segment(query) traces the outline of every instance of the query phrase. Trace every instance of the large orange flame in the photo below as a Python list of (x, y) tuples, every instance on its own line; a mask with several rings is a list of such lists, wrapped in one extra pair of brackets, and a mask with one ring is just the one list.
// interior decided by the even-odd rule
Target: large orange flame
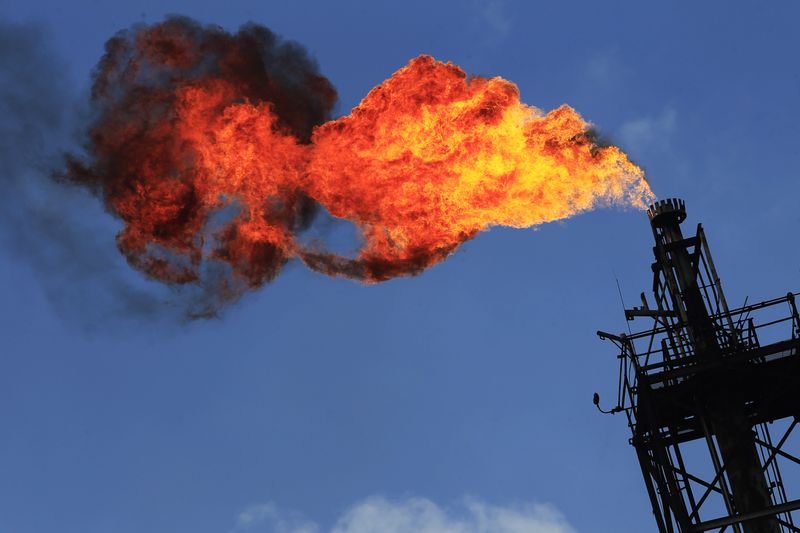
[[(615, 146), (598, 147), (585, 121), (568, 105), (545, 114), (520, 102), (517, 86), (501, 78), (468, 78), (460, 68), (421, 55), (367, 95), (350, 115), (322, 125), (314, 131), (312, 157), (302, 187), (335, 216), (355, 221), (363, 230), (365, 243), (357, 262), (367, 280), (384, 280), (400, 274), (418, 271), (445, 257), (464, 241), (492, 225), (527, 227), (568, 217), (598, 205), (612, 203), (642, 207), (653, 197), (641, 171)], [(340, 262), (328, 262), (329, 271), (335, 272)]]
[[(298, 257), (315, 270), (373, 282), (418, 272), (447, 257), (464, 241), (493, 225), (527, 227), (571, 216), (602, 204), (642, 207), (653, 198), (642, 171), (616, 147), (599, 145), (588, 124), (566, 104), (546, 114), (520, 102), (517, 86), (501, 78), (467, 77), (460, 68), (421, 55), (370, 92), (349, 115), (324, 123), (335, 98), (335, 91), (295, 43), (283, 43), (265, 28), (249, 25), (234, 35), (176, 18), (114, 37), (107, 45), (107, 54), (99, 65), (92, 94), (100, 116), (89, 132), (88, 161), (71, 160), (68, 176), (102, 192), (110, 209), (126, 223), (117, 241), (131, 264), (157, 279), (176, 284), (199, 281), (208, 262), (230, 267), (229, 286), (258, 286), (273, 278), (288, 259)], [(346, 258), (299, 245), (296, 234), (313, 216), (314, 200), (336, 217), (353, 221), (362, 232), (364, 243), (356, 258)]]

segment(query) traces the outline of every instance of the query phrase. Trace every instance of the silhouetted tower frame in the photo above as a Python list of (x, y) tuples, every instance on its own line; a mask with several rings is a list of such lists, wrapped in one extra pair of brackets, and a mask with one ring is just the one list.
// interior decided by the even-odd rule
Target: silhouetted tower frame
[[(694, 237), (684, 238), (680, 226), (686, 217), (684, 201), (672, 198), (652, 205), (648, 211), (655, 241), (652, 290), (656, 307), (651, 307), (642, 292), (642, 306), (624, 310), (628, 321), (644, 316), (653, 320), (651, 329), (638, 333), (614, 335), (598, 331), (599, 337), (613, 341), (619, 349), (620, 377), (617, 406), (610, 412), (625, 412), (651, 504), (660, 533), (731, 530), (748, 533), (770, 533), (800, 531), (792, 512), (800, 508), (800, 499), (790, 499), (780, 469), (786, 463), (800, 464), (800, 459), (786, 450), (791, 435), (800, 420), (800, 321), (794, 294), (729, 310), (701, 224)], [(693, 441), (705, 443), (711, 467), (701, 473), (688, 468), (683, 448)], [(781, 327), (789, 327), (779, 341), (762, 345), (758, 336)], [(773, 441), (768, 424), (783, 419), (786, 426), (778, 440)], [(709, 502), (715, 499), (723, 503), (724, 515), (708, 518)], [(775, 315), (779, 317), (758, 324), (751, 315), (755, 312)], [(707, 470), (713, 473), (712, 479), (703, 479)]]

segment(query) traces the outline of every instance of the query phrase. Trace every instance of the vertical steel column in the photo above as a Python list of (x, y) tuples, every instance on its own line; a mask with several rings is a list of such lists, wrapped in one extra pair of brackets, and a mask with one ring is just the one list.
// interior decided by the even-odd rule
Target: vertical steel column
[[(648, 212), (656, 242), (655, 251), (657, 261), (668, 280), (672, 279), (675, 283), (668, 283), (668, 289), (674, 305), (694, 347), (695, 357), (700, 361), (709, 361), (721, 358), (721, 350), (718, 342), (714, 323), (710, 316), (698, 284), (697, 273), (698, 265), (693, 263), (687, 248), (691, 245), (683, 238), (680, 226), (686, 215), (683, 202), (679, 200), (665, 200), (653, 205)], [(718, 447), (727, 471), (727, 475), (731, 488), (734, 511), (739, 514), (746, 514), (764, 509), (771, 505), (771, 498), (758, 455), (753, 431), (744, 411), (733, 399), (736, 391), (728, 390), (724, 397), (705, 395), (697, 400), (704, 406), (703, 423), (708, 425), (716, 437)], [(750, 520), (743, 523), (745, 531), (749, 533), (779, 533), (779, 525), (774, 515)], [(714, 279), (719, 298), (724, 301), (721, 285)]]

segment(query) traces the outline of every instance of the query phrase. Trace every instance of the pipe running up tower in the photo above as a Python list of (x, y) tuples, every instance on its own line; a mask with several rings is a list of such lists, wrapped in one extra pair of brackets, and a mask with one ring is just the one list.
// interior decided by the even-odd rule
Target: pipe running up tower
[[(648, 211), (655, 241), (653, 270), (653, 308), (642, 292), (642, 306), (624, 310), (628, 322), (642, 316), (653, 320), (652, 327), (640, 333), (615, 335), (598, 331), (598, 335), (615, 343), (620, 350), (620, 380), (616, 405), (610, 412), (625, 412), (658, 528), (661, 533), (725, 530), (730, 526), (734, 532), (771, 533), (799, 530), (792, 512), (800, 507), (800, 499), (789, 499), (780, 466), (788, 461), (800, 465), (800, 460), (784, 449), (800, 417), (800, 319), (793, 295), (729, 310), (701, 224), (694, 236), (685, 238), (680, 227), (687, 214), (683, 200), (671, 199), (653, 204)], [(768, 425), (781, 420), (782, 436), (774, 442)], [(762, 338), (773, 337), (780, 326), (789, 330), (778, 334), (779, 340), (762, 345)], [(758, 324), (751, 315), (755, 312), (769, 314), (770, 320)], [(599, 395), (593, 398), (599, 408)]]

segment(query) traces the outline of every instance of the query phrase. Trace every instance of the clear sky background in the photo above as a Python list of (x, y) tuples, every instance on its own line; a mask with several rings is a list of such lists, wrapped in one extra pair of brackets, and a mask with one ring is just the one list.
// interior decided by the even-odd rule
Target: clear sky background
[[(623, 418), (598, 415), (590, 401), (596, 389), (609, 401), (616, 388), (616, 351), (594, 337), (596, 329), (625, 330), (615, 275), (630, 306), (650, 284), (651, 234), (644, 212), (601, 210), (530, 230), (492, 229), (462, 247), (452, 258), (419, 276), (368, 287), (290, 266), (275, 283), (246, 297), (217, 320), (178, 323), (169, 296), (137, 307), (118, 303), (130, 288), (162, 295), (115, 254), (114, 236), (119, 226), (90, 196), (71, 192), (36, 192), (38, 155), (17, 133), (42, 121), (39, 116), (13, 113), (8, 98), (0, 122), (6, 176), (26, 183), (12, 188), (38, 200), (39, 213), (61, 213), (45, 219), (3, 216), (0, 272), (0, 531), (12, 533), (178, 533), (365, 531), (498, 531), (617, 533), (655, 530), (644, 487)], [(686, 198), (691, 224), (703, 221), (731, 305), (776, 296), (800, 288), (799, 211), (800, 119), (800, 5), (796, 2), (418, 2), (0, 1), (2, 54), (7, 64), (37, 48), (18, 35), (40, 35), (63, 68), (40, 69), (33, 63), (5, 70), (5, 82), (33, 83), (48, 96), (42, 106), (65, 114), (42, 149), (69, 144), (82, 104), (86, 98), (91, 71), (108, 37), (136, 22), (156, 23), (172, 12), (232, 30), (251, 20), (305, 45), (340, 92), (337, 114), (345, 114), (374, 86), (421, 52), (459, 64), (467, 73), (508, 78), (518, 84), (523, 101), (546, 110), (568, 102), (644, 167), (657, 196)], [(1, 206), (11, 214), (19, 200), (7, 192)], [(79, 244), (59, 238), (60, 231), (83, 237)]]

